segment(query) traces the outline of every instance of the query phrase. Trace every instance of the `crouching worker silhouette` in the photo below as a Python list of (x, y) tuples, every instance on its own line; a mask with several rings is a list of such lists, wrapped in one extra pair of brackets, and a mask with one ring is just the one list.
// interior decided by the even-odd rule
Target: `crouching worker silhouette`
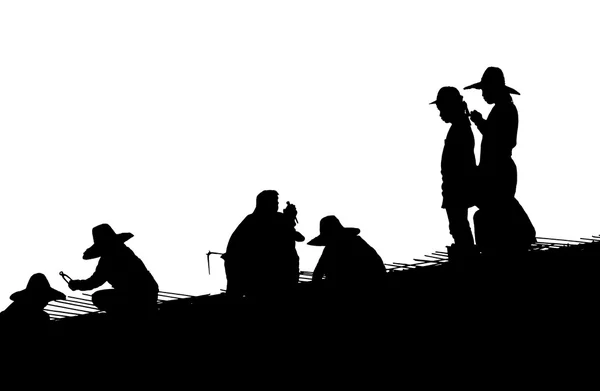
[(448, 248), (449, 260), (462, 259), (476, 254), (472, 231), (468, 219), (468, 209), (475, 205), (475, 177), (477, 169), (474, 152), (474, 137), (469, 118), (469, 112), (467, 106), (458, 90), (453, 87), (443, 87), (439, 90), (436, 101), (429, 103), (437, 105), (442, 121), (451, 124), (446, 137), (441, 162), (442, 186), (442, 193), (443, 199), (442, 206), (446, 211), (449, 223), (449, 229), (455, 243)]
[(322, 254), (313, 272), (312, 281), (323, 289), (327, 295), (333, 298), (352, 301), (359, 298), (370, 298), (382, 292), (385, 282), (386, 270), (381, 258), (374, 248), (369, 245), (364, 239), (359, 236), (360, 230), (356, 228), (348, 228), (343, 226), (335, 216), (326, 216), (320, 220), (320, 234), (307, 243), (313, 246), (324, 246)]
[(256, 206), (254, 212), (246, 216), (232, 234), (227, 246), (226, 252), (222, 257), (225, 261), (225, 268), (227, 280), (227, 296), (231, 298), (240, 298), (245, 296), (254, 298), (279, 297), (290, 297), (298, 282), (299, 272), (299, 257), (296, 250), (295, 243), (304, 241), (304, 236), (295, 230), (297, 212), (295, 206), (289, 203), (282, 213), (278, 212), (279, 206), (278, 193), (274, 190), (264, 190), (256, 196)]
[(51, 287), (45, 275), (41, 273), (36, 273), (31, 276), (25, 289), (14, 293), (9, 297), (13, 301), (0, 315), (0, 328), (2, 328), (2, 334), (11, 337), (19, 336), (17, 343), (31, 343), (36, 344), (42, 341), (48, 334), (51, 321), (49, 316), (44, 310), (50, 301), (65, 299), (65, 295)]
[(68, 287), (73, 290), (92, 290), (108, 282), (114, 289), (99, 290), (92, 295), (92, 301), (100, 309), (124, 319), (144, 319), (155, 314), (156, 309), (158, 290), (158, 285), (144, 264), (124, 243), (134, 236), (130, 233), (124, 233), (116, 234), (108, 224), (101, 224), (92, 229), (94, 244), (84, 252), (83, 259), (89, 260), (100, 257), (95, 271), (92, 276), (84, 280), (71, 280)]

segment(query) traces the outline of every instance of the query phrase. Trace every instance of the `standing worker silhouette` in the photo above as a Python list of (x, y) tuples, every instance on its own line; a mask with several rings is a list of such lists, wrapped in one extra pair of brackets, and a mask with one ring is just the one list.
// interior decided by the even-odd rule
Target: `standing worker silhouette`
[(520, 93), (506, 85), (504, 75), (501, 69), (496, 67), (487, 67), (480, 81), (464, 88), (481, 90), (484, 100), (494, 106), (485, 120), (477, 110), (470, 113), (470, 118), (482, 134), (480, 157), (478, 168), (478, 194), (476, 202), (479, 210), (474, 218), (477, 243), (481, 249), (499, 248), (497, 244), (499, 238), (503, 239), (502, 247), (511, 247), (524, 248), (535, 241), (535, 230), (525, 212), (515, 197), (517, 182), (517, 168), (512, 156), (512, 150), (517, 145), (518, 112), (511, 95)]
[(122, 233), (118, 234), (107, 224), (101, 224), (92, 229), (94, 244), (84, 252), (83, 259), (89, 260), (100, 257), (95, 271), (92, 276), (85, 280), (71, 280), (68, 287), (73, 290), (91, 290), (99, 287), (107, 282), (112, 285), (113, 289), (99, 290), (92, 295), (92, 301), (100, 309), (110, 314), (114, 314), (123, 318), (134, 318), (141, 319), (153, 314), (156, 309), (157, 299), (159, 289), (157, 283), (140, 258), (135, 255), (133, 251), (123, 243), (134, 236), (130, 233)]
[(474, 205), (474, 186), (476, 166), (474, 151), (474, 138), (471, 128), (467, 106), (457, 88), (445, 86), (439, 90), (436, 101), (429, 103), (437, 105), (442, 121), (452, 124), (446, 136), (441, 162), (442, 186), (442, 193), (443, 199), (442, 206), (446, 211), (449, 223), (449, 230), (454, 240), (454, 244), (448, 248), (449, 260), (460, 259), (464, 256), (469, 256), (475, 253), (473, 234), (468, 219), (468, 209)]

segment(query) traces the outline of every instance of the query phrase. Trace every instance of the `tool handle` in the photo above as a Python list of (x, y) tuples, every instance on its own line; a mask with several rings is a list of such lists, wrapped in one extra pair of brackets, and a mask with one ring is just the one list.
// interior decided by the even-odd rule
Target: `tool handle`
[(64, 280), (67, 284), (72, 280), (71, 277), (70, 277), (66, 274), (64, 272), (60, 271), (59, 274)]

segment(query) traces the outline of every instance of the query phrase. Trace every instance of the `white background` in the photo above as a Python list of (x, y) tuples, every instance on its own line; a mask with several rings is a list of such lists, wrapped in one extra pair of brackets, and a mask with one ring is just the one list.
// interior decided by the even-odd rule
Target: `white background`
[[(540, 235), (574, 239), (600, 233), (596, 174), (598, 170), (599, 25), (593, 1), (326, 1), (17, 1), (0, 2), (0, 310), (8, 306), (11, 293), (24, 288), (32, 273), (45, 272), (52, 286), (71, 294), (57, 273), (61, 270), (78, 279), (92, 274), (97, 260), (83, 261), (82, 252), (92, 244), (91, 228), (106, 221), (117, 231), (135, 234), (127, 244), (141, 257), (164, 291), (194, 294), (217, 291), (225, 286), (222, 261), (211, 257), (212, 275), (207, 275), (206, 252), (223, 251), (232, 231), (254, 207), (256, 194), (265, 189), (278, 190), (282, 206), (288, 199), (298, 207), (299, 230), (309, 239), (317, 235), (320, 217), (335, 213), (344, 225), (361, 228), (363, 236), (388, 263), (405, 261), (444, 248), (452, 242), (441, 205), (440, 157), (448, 125), (442, 122), (435, 107), (429, 105), (442, 85), (458, 86), (470, 107), (486, 115), (492, 107), (484, 103), (479, 91), (461, 89), (478, 81), (488, 65), (503, 68), (508, 85), (522, 93), (514, 99), (520, 115), (518, 144), (513, 153), (519, 172), (517, 195)], [(312, 270), (322, 249), (299, 244), (302, 270)], [(474, 128), (478, 157), (480, 136)]]

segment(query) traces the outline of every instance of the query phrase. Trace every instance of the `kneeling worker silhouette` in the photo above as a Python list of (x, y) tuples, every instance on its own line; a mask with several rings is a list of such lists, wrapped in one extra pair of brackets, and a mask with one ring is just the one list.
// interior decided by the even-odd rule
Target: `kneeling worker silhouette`
[(99, 290), (92, 295), (92, 301), (100, 309), (123, 318), (142, 318), (153, 314), (156, 310), (158, 291), (158, 286), (155, 280), (144, 264), (124, 243), (134, 236), (130, 233), (124, 233), (116, 234), (108, 224), (101, 224), (92, 229), (94, 244), (84, 252), (83, 259), (92, 259), (100, 257), (97, 267), (92, 276), (84, 280), (71, 280), (68, 287), (73, 290), (92, 290), (108, 282), (114, 289)]
[(227, 280), (227, 295), (232, 298), (248, 297), (266, 299), (289, 297), (294, 291), (298, 282), (299, 274), (299, 257), (295, 247), (297, 242), (304, 242), (304, 236), (295, 229), (297, 212), (295, 205), (289, 203), (282, 212), (278, 212), (279, 206), (279, 199), (278, 192), (274, 190), (264, 190), (256, 196), (256, 206), (253, 212), (245, 217), (232, 234), (228, 243), (226, 253), (221, 256), (225, 261), (225, 268)]
[(9, 297), (13, 301), (0, 315), (0, 326), (5, 334), (13, 337), (17, 335), (23, 338), (16, 342), (40, 342), (45, 338), (50, 326), (50, 317), (44, 310), (48, 303), (55, 300), (63, 300), (66, 298), (64, 294), (52, 288), (49, 283), (45, 275), (41, 273), (36, 273), (31, 276), (25, 289), (14, 293)]
[(320, 220), (320, 234), (307, 243), (314, 246), (325, 246), (322, 254), (313, 272), (312, 281), (323, 286), (326, 292), (337, 298), (348, 299), (355, 299), (359, 297), (369, 297), (381, 291), (385, 282), (386, 271), (383, 261), (375, 249), (359, 236), (360, 230), (356, 228), (348, 228), (343, 226), (335, 216), (326, 216)]

